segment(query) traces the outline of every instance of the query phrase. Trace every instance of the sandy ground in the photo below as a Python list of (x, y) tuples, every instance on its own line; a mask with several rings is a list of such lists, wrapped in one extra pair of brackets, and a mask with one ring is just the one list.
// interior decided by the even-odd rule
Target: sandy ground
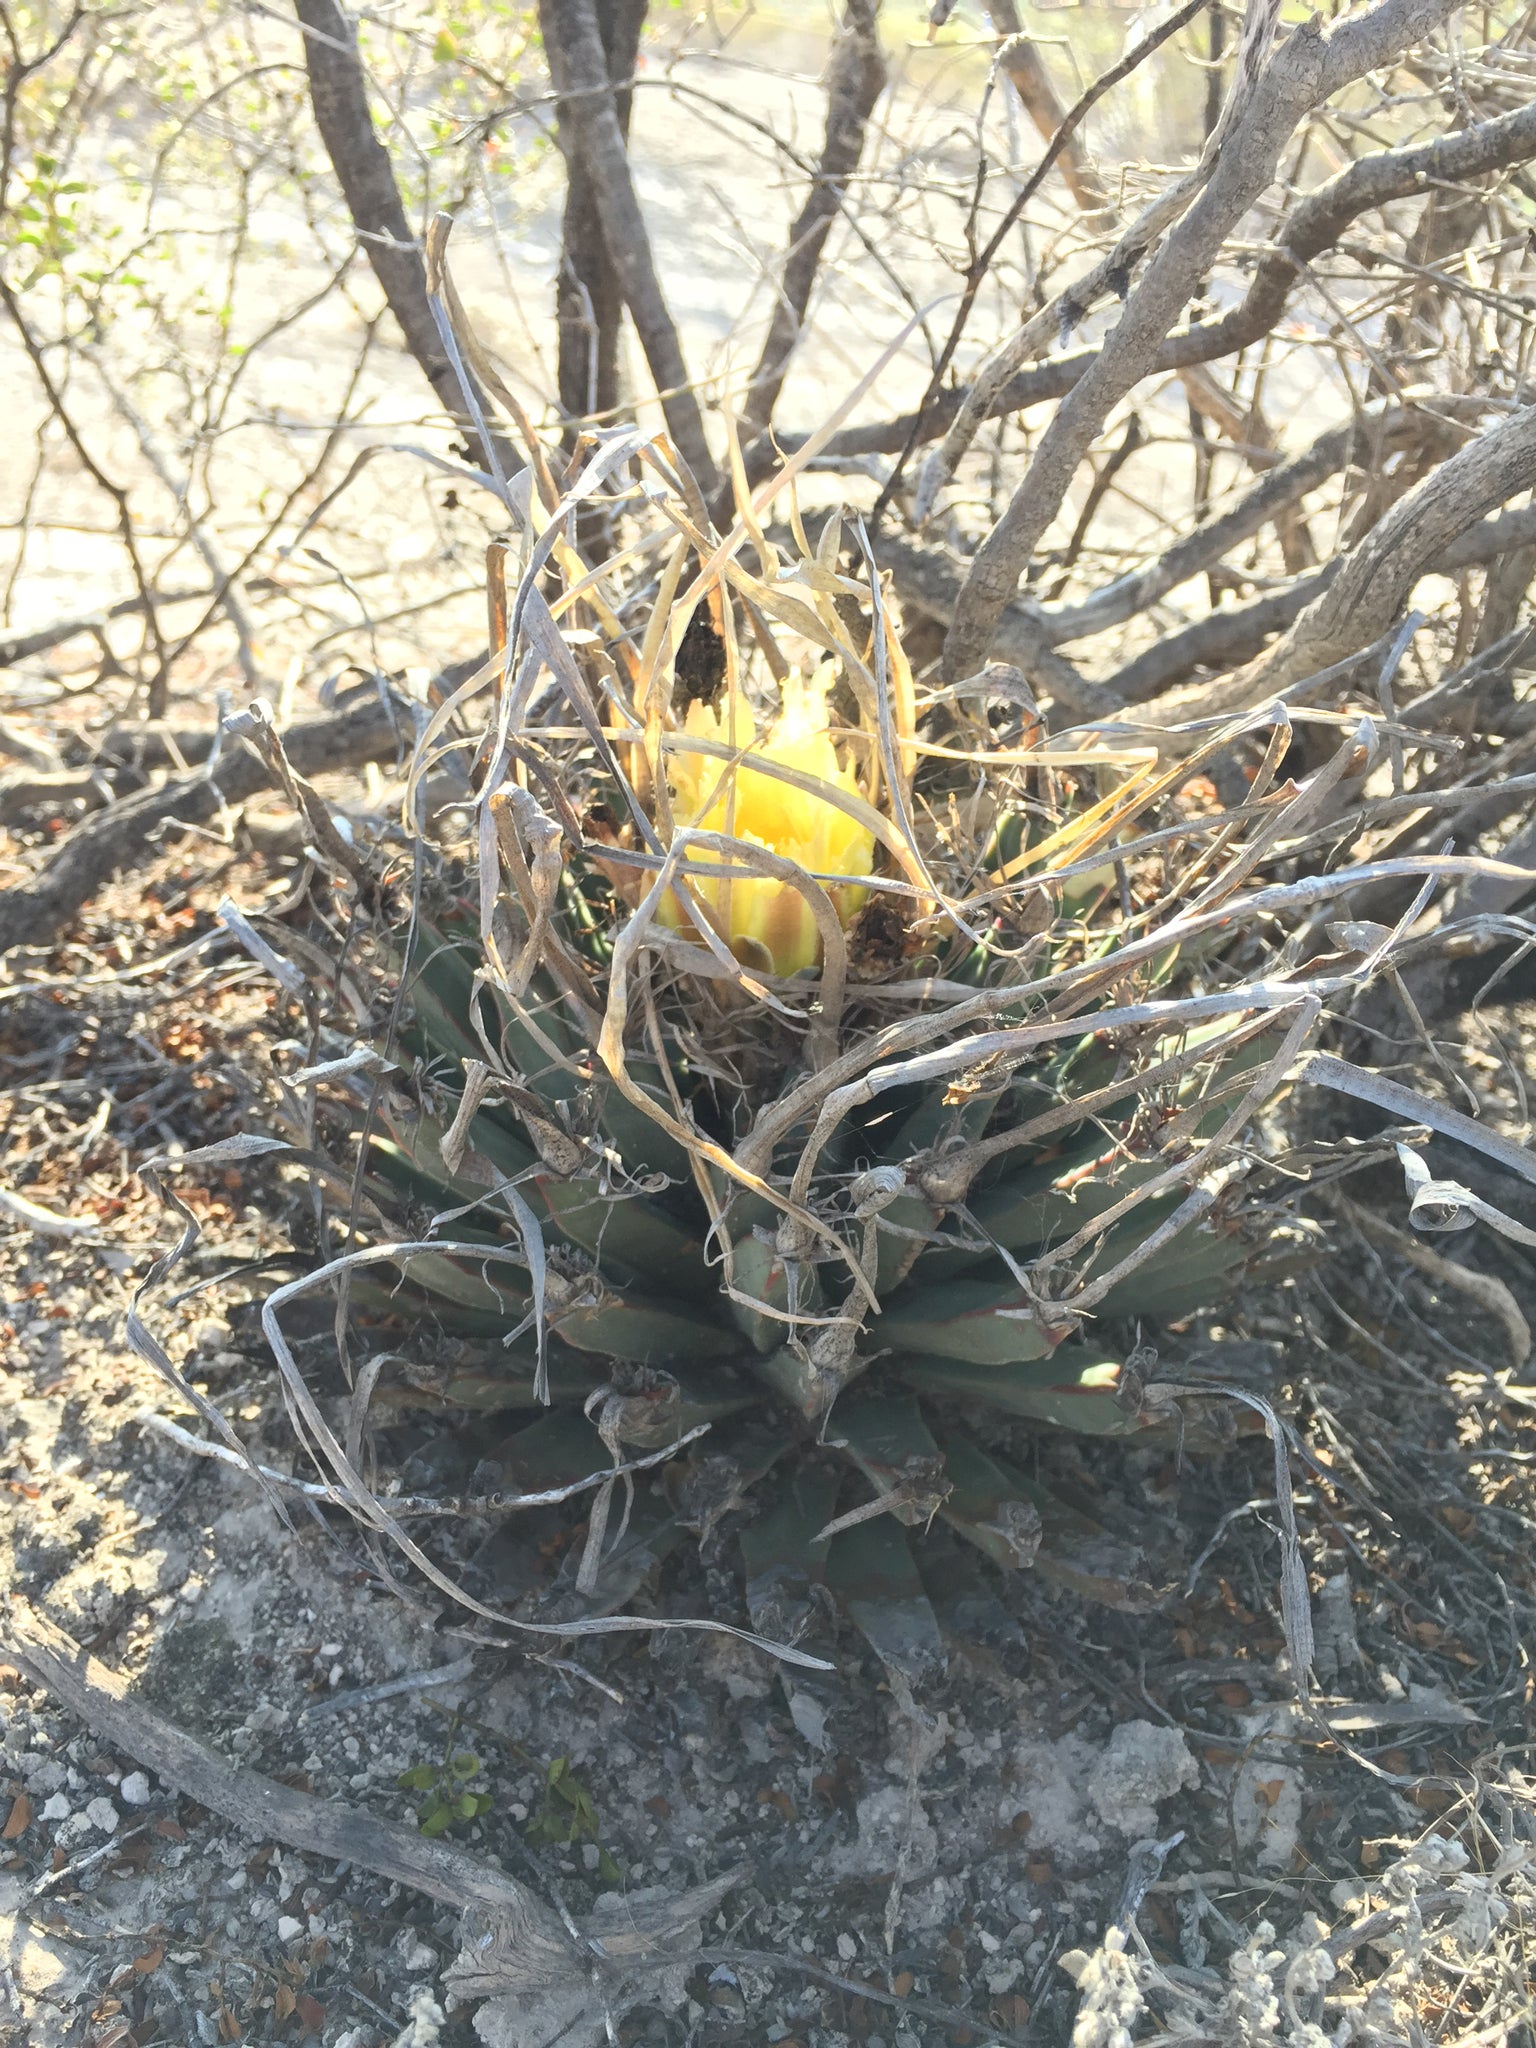
[[(1153, 1952), (1191, 1970), (1264, 1920), (1293, 1936), (1425, 1840), (1486, 1873), (1526, 1826), (1517, 1757), (1530, 1734), (1528, 1471), (1536, 1414), (1506, 1394), (1501, 1334), (1390, 1262), (1373, 1280), (1336, 1263), (1166, 1340), (1219, 1366), (1235, 1343), (1302, 1427), (1312, 1460), (1297, 1482), (1319, 1634), (1318, 1679), (1341, 1744), (1298, 1715), (1276, 1619), (1278, 1559), (1263, 1441), (1199, 1456), (1045, 1439), (1037, 1454), (1116, 1526), (1159, 1527), (1171, 1594), (1154, 1615), (1096, 1610), (1034, 1581), (940, 1565), (948, 1673), (904, 1702), (854, 1635), (833, 1629), (817, 1715), (796, 1712), (770, 1661), (725, 1637), (642, 1635), (578, 1643), (564, 1668), (522, 1654), (468, 1653), (453, 1604), (389, 1576), (343, 1516), (276, 1507), (244, 1474), (191, 1456), (138, 1419), (145, 1408), (201, 1426), (123, 1339), (125, 1292), (174, 1232), (133, 1171), (150, 1152), (223, 1136), (250, 1113), (217, 1076), (233, 1052), (254, 1072), (272, 1028), (271, 998), (250, 965), (217, 948), (147, 995), (130, 980), (7, 1006), (8, 1106), (6, 1184), (97, 1228), (67, 1244), (18, 1230), (5, 1241), (4, 1578), (132, 1680), (141, 1697), (239, 1762), (384, 1816), (425, 1818), (445, 1787), (488, 1797), (452, 1834), (580, 1915), (600, 1893), (679, 1889), (736, 1872), (697, 1965), (621, 2022), (624, 2041), (1065, 2041), (1078, 1993), (1062, 1966), (1112, 1926), (1148, 1841), (1173, 1843), (1139, 1913)], [(11, 2002), (0, 2038), (17, 2043), (472, 2042), (475, 2010), (444, 1991), (457, 1917), (416, 1893), (230, 1827), (98, 1740), (11, 1670), (3, 1675), (0, 1791), (8, 1795), (0, 1901)], [(263, 1463), (302, 1470), (253, 1314), (260, 1279), (228, 1268), (279, 1253), (296, 1218), (282, 1184), (229, 1171), (181, 1179), (206, 1238), (145, 1311), (157, 1338)], [(581, 1537), (580, 1504), (522, 1523), (447, 1525), (433, 1555), (482, 1598), (512, 1599)], [(405, 1411), (385, 1417), (377, 1456), (411, 1491), (483, 1486), (495, 1432)], [(89, 914), (61, 966), (98, 956), (135, 900), (184, 933), (209, 926), (204, 847), (169, 850), (142, 898), (108, 897)], [(729, 1547), (702, 1560), (686, 1551), (638, 1589), (635, 1612), (742, 1619)], [(534, 2048), (547, 2014), (481, 2006), (482, 2040)], [(300, 1349), (332, 1413), (343, 1395), (323, 1326)], [(1482, 1879), (1523, 1942), (1519, 1860), (1512, 1876)], [(252, 893), (260, 869), (237, 852), (237, 881)], [(602, 2037), (591, 2013), (567, 2038)]]
[[(0, 1577), (229, 1757), (381, 1815), (420, 1820), (451, 1790), (488, 1798), (452, 1835), (569, 1906), (740, 1873), (670, 1998), (611, 2016), (621, 2042), (765, 2041), (800, 2048), (1067, 2040), (1082, 1960), (1118, 1918), (1144, 1842), (1182, 1837), (1150, 1880), (1138, 1922), (1153, 1953), (1204, 1998), (1213, 2039), (1306, 2043), (1289, 2016), (1243, 2035), (1226, 1957), (1305, 1943), (1395, 1870), (1398, 1901), (1460, 1857), (1489, 1934), (1429, 1953), (1395, 1927), (1351, 1962), (1361, 2012), (1375, 1984), (1384, 2041), (1413, 2021), (1432, 2039), (1523, 2040), (1518, 1961), (1529, 1927), (1532, 1574), (1536, 1413), (1501, 1326), (1409, 1267), (1351, 1240), (1321, 1272), (1162, 1340), (1178, 1348), (1243, 1344), (1304, 1436), (1298, 1486), (1332, 1739), (1298, 1717), (1278, 1626), (1271, 1462), (1259, 1439), (1197, 1458), (1047, 1441), (1040, 1455), (1112, 1520), (1161, 1530), (1171, 1597), (1151, 1616), (1089, 1608), (1031, 1579), (953, 1577), (946, 1676), (905, 1704), (852, 1635), (834, 1630), (821, 1720), (795, 1714), (771, 1662), (720, 1637), (637, 1635), (582, 1646), (570, 1666), (481, 1650), (466, 1677), (368, 1696), (471, 1655), (452, 1606), (392, 1577), (342, 1516), (275, 1506), (246, 1476), (192, 1455), (137, 1418), (142, 1410), (196, 1420), (124, 1341), (128, 1295), (177, 1229), (137, 1176), (146, 1159), (248, 1127), (265, 1056), (278, 1024), (260, 972), (225, 944), (138, 981), (129, 971), (211, 932), (217, 900), (276, 901), (294, 876), (233, 817), (213, 836), (172, 831), (149, 868), (99, 899), (44, 963), (57, 989), (0, 993), (0, 1184), (90, 1227), (67, 1241), (9, 1225), (0, 1241)], [(0, 1679), (0, 2040), (26, 2048), (233, 2042), (469, 2048), (476, 2017), (444, 1988), (457, 1917), (419, 1894), (234, 1829), (112, 1750), (8, 1667)], [(313, 492), (247, 576), (260, 608), (259, 681), (304, 703), (351, 658), (438, 664), (479, 642), (482, 521), (411, 455), (380, 454), (324, 530), (325, 563), (280, 556)], [(795, 187), (659, 86), (638, 96), (642, 193), (672, 274), (690, 350), (714, 372), (750, 361), (753, 281), (794, 207)], [(159, 1340), (262, 1460), (302, 1469), (253, 1312), (302, 1207), (281, 1177), (230, 1172), (184, 1190), (206, 1238), (145, 1311)], [(226, 556), (253, 540), (263, 489), (290, 481), (338, 405), (356, 352), (354, 316), (338, 300), (261, 351), (223, 432), (205, 447), (171, 403), (163, 415), (173, 466), (197, 460)], [(557, 168), (546, 157), (490, 218), (470, 213), (455, 244), (471, 309), (531, 397), (551, 381), (536, 346), (554, 268)], [(121, 560), (90, 483), (52, 448), (9, 620), (20, 628), (124, 594)], [(891, 127), (892, 247), (920, 242), (930, 190), (962, 161), (946, 99), (958, 61), (918, 53)], [(905, 318), (881, 280), (844, 251), (821, 332), (785, 395), (787, 425), (851, 382)], [(86, 641), (4, 677), (0, 713), (35, 740), (112, 722), (132, 694)], [(579, 1507), (524, 1529), (486, 1521), (439, 1531), (438, 1558), (482, 1593), (508, 1598), (579, 1539)], [(808, 43), (785, 33), (776, 74), (725, 53), (679, 75), (803, 136), (815, 130)], [(493, 1444), (409, 1411), (380, 1431), (380, 1467), (423, 1490), (463, 1489)], [(277, 201), (255, 217), (244, 321), (313, 289), (319, 253)], [(358, 384), (370, 408), (345, 447), (429, 441), (414, 367), (384, 340)], [(1531, 1016), (1516, 1005), (1476, 1024), (1469, 1068), (1503, 1126), (1518, 1134)], [(740, 1619), (729, 1561), (684, 1553), (637, 1594), (638, 1611)], [(155, 515), (140, 440), (83, 369), (74, 398), (107, 460), (142, 493), (144, 536), (170, 531), (169, 498)], [(192, 651), (177, 681), (189, 719), (239, 682), (228, 634)], [(41, 415), (10, 335), (0, 337), (0, 402), (30, 436)], [(547, 2014), (482, 2008), (482, 2040), (554, 2048)], [(1480, 1241), (1472, 1254), (1536, 1312), (1526, 1254)], [(0, 880), (31, 870), (52, 834), (29, 820), (0, 844)], [(870, 401), (884, 410), (921, 388), (920, 358), (909, 352)], [(303, 1357), (332, 1413), (343, 1392), (321, 1330)], [(1153, 474), (1124, 531), (1152, 531), (1172, 483)], [(1293, 393), (1283, 423), (1310, 437), (1322, 398)], [(206, 568), (183, 546), (164, 578), (201, 584)], [(699, 262), (695, 219), (709, 204), (712, 259)], [(565, 2040), (602, 2038), (590, 2012)]]

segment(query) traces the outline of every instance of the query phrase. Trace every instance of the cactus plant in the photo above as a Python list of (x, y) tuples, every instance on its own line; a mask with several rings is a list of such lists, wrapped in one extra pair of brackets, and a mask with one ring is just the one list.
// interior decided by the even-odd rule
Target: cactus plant
[[(396, 1274), (352, 1273), (353, 1301), (485, 1339), (435, 1376), (434, 1397), (497, 1421), (507, 1470), (547, 1481), (668, 1445), (702, 1422), (711, 1433), (615, 1516), (603, 1494), (574, 1575), (572, 1612), (614, 1606), (685, 1528), (746, 1502), (745, 1566), (753, 1614), (769, 1618), (814, 1580), (833, 1588), (891, 1665), (916, 1673), (938, 1652), (921, 1581), (922, 1532), (938, 1522), (1003, 1570), (1034, 1567), (1091, 1596), (1132, 1604), (1150, 1596), (1135, 1557), (1021, 1469), (1006, 1437), (1020, 1425), (1128, 1436), (1167, 1420), (1143, 1401), (1116, 1324), (1186, 1313), (1233, 1284), (1273, 1239), (1273, 1216), (1245, 1203), (1235, 1143), (1282, 1077), (1317, 1008), (1303, 995), (1212, 970), (1245, 856), (1227, 850), (1248, 813), (1211, 822), (1188, 808), (1200, 755), (1170, 761), (1100, 732), (1049, 740), (1017, 672), (986, 670), (968, 692), (920, 691), (874, 566), (830, 519), (818, 547), (767, 535), (748, 501), (731, 535), (715, 533), (661, 444), (630, 434), (622, 450), (676, 530), (669, 557), (649, 586), (586, 571), (564, 539), (571, 494), (526, 538), (515, 597), (492, 548), (492, 661), (426, 722), (409, 791), (416, 810), (443, 750), (464, 744), (477, 691), (489, 689), (492, 714), (476, 742), (472, 883), (424, 852), (410, 906), (377, 928), (378, 958), (396, 977), (379, 1074), (353, 1073), (367, 1198), (397, 1230)], [(1262, 767), (1249, 810), (1275, 803)]]

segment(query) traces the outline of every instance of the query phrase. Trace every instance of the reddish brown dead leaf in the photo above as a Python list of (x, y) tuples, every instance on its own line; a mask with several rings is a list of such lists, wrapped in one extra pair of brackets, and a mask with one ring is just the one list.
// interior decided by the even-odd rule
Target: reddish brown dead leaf
[(275, 1992), (273, 2005), (274, 2015), (279, 2022), (286, 2020), (296, 2009), (297, 2001), (294, 1993), (288, 1984), (279, 1982)]
[(4, 1827), (0, 1832), (0, 1839), (13, 1842), (26, 1830), (30, 1823), (32, 1814), (32, 1805), (29, 1795), (22, 1791), (14, 1800)]
[(321, 2032), (325, 2019), (325, 2009), (311, 1994), (303, 1993), (298, 1997), (297, 2008), (302, 2025), (309, 2031), (317, 2034)]

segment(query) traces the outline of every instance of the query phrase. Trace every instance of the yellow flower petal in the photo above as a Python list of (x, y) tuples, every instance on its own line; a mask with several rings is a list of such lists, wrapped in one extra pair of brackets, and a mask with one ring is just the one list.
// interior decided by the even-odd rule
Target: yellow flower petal
[[(755, 842), (814, 874), (865, 875), (873, 870), (873, 833), (832, 801), (752, 769), (753, 758), (792, 768), (845, 795), (859, 795), (855, 773), (839, 762), (828, 728), (827, 697), (833, 675), (829, 664), (807, 680), (795, 673), (785, 679), (781, 713), (765, 736), (757, 739), (750, 708), (739, 692), (728, 693), (717, 709), (697, 701), (688, 708), (685, 735), (751, 751), (738, 767), (703, 754), (679, 753), (668, 760), (675, 823)], [(690, 886), (725, 938), (751, 956), (761, 947), (779, 975), (790, 975), (819, 961), (821, 946), (815, 922), (804, 896), (789, 884), (744, 872), (741, 880), (698, 881)], [(854, 883), (830, 891), (845, 925), (868, 894)], [(675, 928), (689, 923), (681, 904), (672, 899), (663, 906), (662, 921)]]

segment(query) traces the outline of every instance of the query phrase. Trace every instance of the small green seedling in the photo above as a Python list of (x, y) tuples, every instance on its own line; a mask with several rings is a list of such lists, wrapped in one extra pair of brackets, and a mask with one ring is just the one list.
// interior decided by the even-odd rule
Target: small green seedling
[[(527, 1832), (531, 1841), (566, 1847), (589, 1841), (598, 1843), (599, 1820), (591, 1792), (572, 1771), (566, 1757), (556, 1757), (548, 1766), (543, 1802), (538, 1813), (530, 1820)], [(606, 1882), (619, 1883), (623, 1877), (616, 1860), (598, 1844), (598, 1873)]]
[(455, 1752), (438, 1764), (426, 1763), (414, 1767), (402, 1774), (398, 1781), (401, 1788), (426, 1795), (416, 1808), (416, 1822), (420, 1832), (429, 1837), (440, 1836), (456, 1823), (473, 1821), (489, 1811), (494, 1801), (490, 1792), (468, 1790), (468, 1782), (480, 1773), (479, 1757), (469, 1752)]

